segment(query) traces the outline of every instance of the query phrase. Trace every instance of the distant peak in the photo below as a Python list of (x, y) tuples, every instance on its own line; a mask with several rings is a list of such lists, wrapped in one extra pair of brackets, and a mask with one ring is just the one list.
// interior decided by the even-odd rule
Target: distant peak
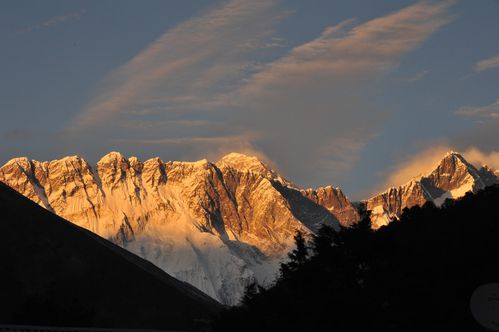
[(120, 161), (125, 161), (125, 159), (123, 155), (119, 152), (113, 151), (105, 155), (99, 160), (97, 164), (102, 164)]
[(453, 160), (456, 162), (461, 163), (469, 167), (471, 166), (461, 153), (452, 150), (450, 151), (449, 151), (441, 161), (440, 164), (444, 163), (447, 161)]
[(244, 171), (248, 171), (261, 172), (270, 171), (270, 169), (262, 162), (255, 156), (250, 156), (243, 154), (234, 152), (229, 154), (228, 154), (220, 159), (216, 164), (221, 166), (224, 165), (232, 167), (236, 169)]
[(65, 162), (78, 161), (83, 159), (79, 156), (77, 155), (73, 155), (71, 156), (67, 156), (62, 158), (58, 160), (54, 160), (51, 162)]
[(451, 151), (447, 152), (447, 155), (455, 155), (460, 156), (462, 155), (458, 152), (453, 150), (449, 150)]
[(128, 161), (131, 163), (135, 163), (133, 164), (140, 163), (140, 161), (136, 156), (132, 156), (128, 158)]
[(175, 165), (180, 165), (194, 167), (206, 167), (211, 164), (210, 163), (207, 159), (200, 159), (202, 160), (192, 161), (173, 161), (172, 163)]
[(232, 152), (228, 154), (221, 158), (221, 160), (257, 160), (259, 159), (255, 156), (251, 156), (244, 154), (236, 152)]
[(493, 172), (494, 170), (486, 164), (483, 164), (481, 167), (481, 169), (488, 171), (492, 171)]
[(26, 164), (30, 162), (30, 160), (26, 157), (17, 157), (9, 160), (5, 165), (20, 164)]

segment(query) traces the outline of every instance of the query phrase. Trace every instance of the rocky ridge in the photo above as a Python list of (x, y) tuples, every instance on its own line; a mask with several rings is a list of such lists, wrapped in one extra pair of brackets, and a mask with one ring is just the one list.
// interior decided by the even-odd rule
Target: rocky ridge
[(95, 168), (76, 155), (48, 162), (40, 162), (23, 158), (12, 159), (0, 169), (0, 180), (40, 205), (80, 226), (114, 242), (148, 260), (179, 279), (190, 283), (224, 304), (234, 304), (238, 302), (247, 284), (256, 280), (264, 285), (274, 279), (279, 263), (293, 245), (293, 236), (298, 229), (309, 234), (323, 224), (336, 226), (344, 217), (332, 206), (337, 201), (343, 204), (338, 211), (344, 210), (343, 205), (351, 204), (343, 194), (336, 200), (329, 194), (330, 207), (324, 208), (317, 200), (313, 200), (256, 158), (234, 153), (226, 156), (215, 164), (205, 160), (191, 162), (163, 161), (157, 157), (143, 162), (134, 157), (126, 158), (118, 152), (111, 152), (99, 160)]
[[(157, 157), (143, 162), (135, 157), (126, 158), (118, 152), (111, 152), (100, 159), (95, 168), (76, 155), (48, 162), (40, 162), (26, 158), (14, 158), (0, 168), (0, 180), (40, 205), (64, 218), (101, 236), (152, 262), (157, 266), (179, 279), (190, 283), (222, 303), (237, 304), (247, 285), (255, 280), (264, 285), (275, 278), (279, 265), (293, 245), (293, 236), (297, 230), (311, 234), (324, 224), (337, 228), (339, 224), (349, 227), (360, 219), (360, 212), (339, 188), (328, 186), (315, 189), (300, 189), (255, 157), (232, 153), (214, 163), (204, 160), (193, 162), (163, 161)], [(477, 169), (456, 152), (450, 152), (427, 174), (411, 180), (404, 185), (391, 188), (359, 204), (370, 211), (373, 228), (377, 229), (400, 215), (404, 209), (430, 201), (440, 206), (448, 198), (459, 198), (469, 191), (474, 192), (499, 181), (496, 173), (486, 166)]]
[(387, 224), (394, 218), (399, 217), (404, 208), (409, 208), (415, 205), (422, 205), (429, 201), (438, 206), (442, 205), (446, 199), (450, 199), (462, 197), (468, 192), (475, 192), (493, 184), (499, 183), (499, 180), (492, 170), (486, 166), (479, 169), (467, 162), (461, 154), (451, 151), (446, 155), (432, 171), (427, 174), (411, 180), (407, 183), (398, 187), (393, 187), (365, 201), (366, 208), (371, 211), (371, 218), (372, 224), (375, 229)]

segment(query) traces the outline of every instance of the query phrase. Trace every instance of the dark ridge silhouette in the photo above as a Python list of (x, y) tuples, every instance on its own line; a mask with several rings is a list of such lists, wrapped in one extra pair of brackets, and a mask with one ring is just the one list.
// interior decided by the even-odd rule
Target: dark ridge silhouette
[(441, 208), (437, 208), (431, 203), (405, 210), (400, 218), (376, 231), (371, 230), (368, 216), (364, 216), (360, 223), (350, 228), (343, 228), (338, 232), (326, 227), (322, 228), (308, 244), (308, 258), (302, 247), (302, 238), (297, 237), (298, 249), (290, 255), (290, 262), (282, 265), (280, 277), (272, 288), (266, 289), (253, 285), (247, 291), (241, 306), (224, 310), (213, 325), (214, 331), (232, 331), (236, 325), (238, 331), (485, 331), (473, 317), (470, 307), (470, 299), (474, 291), (481, 285), (499, 282), (499, 186), (493, 186), (474, 194), (470, 193), (457, 201), (447, 200)]
[(107, 241), (51, 213), (0, 182), (0, 265), (0, 324), (125, 328), (130, 329), (161, 329), (190, 330), (204, 328), (211, 317), (221, 309), (220, 304), (188, 284), (178, 281), (150, 263)]

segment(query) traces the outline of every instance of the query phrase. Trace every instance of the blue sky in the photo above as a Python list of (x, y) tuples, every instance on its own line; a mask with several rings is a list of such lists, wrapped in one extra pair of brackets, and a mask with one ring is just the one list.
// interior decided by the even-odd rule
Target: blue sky
[(0, 53), (0, 163), (22, 154), (41, 161), (77, 154), (92, 162), (113, 149), (145, 159), (158, 155), (165, 160), (194, 160), (205, 158), (215, 161), (223, 154), (236, 151), (259, 155), (297, 184), (304, 187), (332, 184), (341, 187), (354, 199), (364, 198), (372, 192), (401, 182), (426, 170), (448, 149), (460, 150), (475, 163), (487, 163), (499, 169), (499, 102), (499, 0), (417, 1), (318, 0), (312, 1), (285, 0), (179, 1), (6, 1), (0, 2), (0, 35), (4, 44)]

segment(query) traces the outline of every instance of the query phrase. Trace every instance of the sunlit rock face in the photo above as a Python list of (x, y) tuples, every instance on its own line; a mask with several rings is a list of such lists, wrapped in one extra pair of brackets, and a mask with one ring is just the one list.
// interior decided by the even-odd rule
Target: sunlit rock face
[(234, 153), (226, 156), (215, 164), (205, 160), (194, 162), (163, 162), (159, 157), (142, 162), (135, 157), (127, 158), (116, 152), (111, 152), (99, 160), (95, 168), (81, 158), (74, 156), (48, 162), (40, 162), (22, 158), (13, 159), (0, 169), (0, 180), (42, 206), (80, 226), (90, 230), (149, 260), (172, 275), (197, 287), (224, 304), (237, 304), (247, 284), (256, 280), (262, 284), (271, 282), (275, 277), (279, 264), (293, 245), (293, 237), (297, 229), (309, 234), (325, 224), (338, 228), (338, 221), (349, 223), (347, 215), (358, 217), (348, 199), (339, 191), (326, 188), (315, 191), (301, 191), (256, 158)]
[[(297, 230), (311, 235), (324, 224), (337, 229), (340, 224), (348, 227), (360, 220), (359, 212), (339, 188), (328, 186), (315, 189), (299, 189), (255, 157), (232, 153), (215, 163), (204, 160), (193, 162), (163, 161), (157, 157), (143, 162), (134, 157), (126, 158), (118, 152), (111, 152), (100, 159), (94, 168), (77, 155), (48, 162), (40, 162), (23, 158), (13, 159), (0, 168), (0, 180), (45, 208), (116, 243), (150, 261), (177, 278), (190, 283), (224, 304), (237, 304), (247, 285), (255, 280), (262, 284), (267, 284), (274, 280), (280, 263), (293, 246), (293, 237)], [(405, 185), (389, 189), (362, 203), (370, 211), (373, 228), (379, 228), (400, 215), (405, 208), (431, 201), (440, 206), (447, 198), (456, 198), (499, 182), (493, 171), (485, 166), (478, 170), (457, 153), (451, 152), (429, 174), (410, 181)]]
[(325, 187), (321, 187), (317, 189), (311, 189), (301, 190), (302, 194), (314, 202), (322, 206), (336, 216), (341, 225), (346, 226), (350, 226), (359, 221), (360, 217), (357, 210), (349, 199), (345, 195), (340, 188), (334, 188), (330, 185)]
[(390, 222), (390, 220), (399, 216), (404, 208), (409, 208), (415, 205), (422, 205), (426, 202), (430, 201), (434, 203), (438, 206), (442, 205), (447, 198), (458, 198), (463, 196), (468, 192), (475, 192), (488, 186), (499, 183), (499, 180), (492, 170), (486, 166), (483, 167), (479, 170), (465, 160), (463, 156), (455, 152), (449, 152), (431, 172), (416, 179), (411, 180), (407, 184), (397, 187), (393, 187), (384, 192), (373, 197), (365, 202), (367, 209), (371, 211), (371, 219), (373, 228), (378, 228)]

